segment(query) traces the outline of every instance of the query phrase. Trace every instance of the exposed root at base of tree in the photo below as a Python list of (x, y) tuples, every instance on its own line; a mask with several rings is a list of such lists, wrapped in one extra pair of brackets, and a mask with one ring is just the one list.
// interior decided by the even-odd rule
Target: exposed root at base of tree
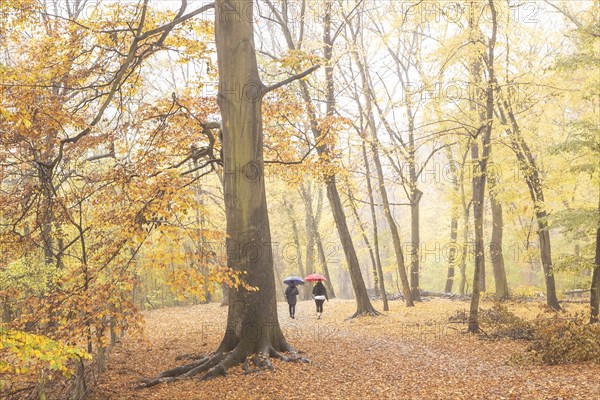
[[(241, 364), (245, 374), (274, 369), (273, 365), (270, 358), (275, 358), (287, 362), (293, 362), (310, 363), (309, 359), (299, 356), (300, 353), (290, 348), (290, 355), (286, 355), (271, 346), (257, 353), (251, 354), (246, 354), (239, 346), (229, 352), (217, 352), (198, 358), (194, 361), (187, 364), (164, 371), (159, 374), (157, 378), (141, 380), (138, 389), (147, 388), (163, 383), (194, 378), (201, 373), (204, 373), (200, 380), (207, 380), (221, 376), (227, 375), (227, 370), (232, 367)], [(192, 358), (187, 354), (184, 359)]]
[(369, 308), (371, 309), (361, 311), (357, 311), (352, 315), (345, 320), (350, 320), (358, 317), (365, 316), (375, 317), (384, 315), (386, 314), (381, 313), (375, 309), (373, 308)]

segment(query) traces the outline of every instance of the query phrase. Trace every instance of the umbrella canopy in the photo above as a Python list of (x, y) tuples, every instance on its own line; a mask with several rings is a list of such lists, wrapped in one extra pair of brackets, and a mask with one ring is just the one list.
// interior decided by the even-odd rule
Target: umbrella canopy
[(305, 282), (301, 277), (295, 276), (289, 276), (283, 280), (283, 283), (290, 285), (291, 284), (301, 285), (305, 283)]
[(308, 281), (318, 281), (322, 280), (325, 281), (327, 280), (323, 275), (315, 273), (314, 273), (305, 277), (305, 280)]

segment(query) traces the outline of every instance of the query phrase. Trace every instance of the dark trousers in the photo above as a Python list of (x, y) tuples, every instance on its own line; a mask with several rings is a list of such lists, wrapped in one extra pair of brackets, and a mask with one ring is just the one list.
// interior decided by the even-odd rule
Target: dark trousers
[(315, 300), (317, 312), (323, 312), (323, 305), (325, 300)]
[(289, 310), (290, 316), (294, 316), (295, 314), (295, 308), (296, 304), (289, 304)]

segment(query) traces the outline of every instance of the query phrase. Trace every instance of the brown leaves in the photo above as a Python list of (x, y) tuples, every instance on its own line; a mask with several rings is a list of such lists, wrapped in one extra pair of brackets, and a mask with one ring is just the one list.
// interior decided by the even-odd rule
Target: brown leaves
[[(244, 375), (241, 367), (230, 369), (227, 377), (205, 382), (189, 380), (138, 391), (133, 389), (138, 379), (177, 365), (176, 356), (188, 353), (207, 353), (216, 349), (224, 333), (227, 310), (215, 304), (153, 311), (145, 314), (147, 324), (146, 341), (131, 336), (115, 349), (110, 357), (108, 370), (89, 399), (169, 399), (176, 398), (315, 399), (329, 398), (362, 399), (547, 399), (555, 398), (574, 399), (593, 398), (600, 387), (596, 377), (600, 367), (591, 365), (566, 365), (558, 367), (524, 366), (511, 366), (506, 363), (512, 354), (523, 349), (524, 344), (504, 340), (492, 342), (478, 340), (476, 336), (464, 335), (455, 325), (447, 322), (449, 315), (467, 307), (466, 303), (439, 300), (421, 303), (418, 307), (407, 309), (399, 302), (391, 302), (391, 310), (387, 316), (376, 318), (364, 317), (347, 322), (344, 318), (354, 312), (354, 301), (333, 300), (327, 303), (322, 321), (315, 319), (313, 301), (298, 302), (296, 320), (288, 320), (286, 304), (279, 302), (279, 319), (286, 336), (292, 345), (306, 352), (305, 356), (311, 359), (311, 364), (289, 363), (273, 360), (275, 370)], [(518, 306), (518, 314), (523, 314), (524, 307)]]

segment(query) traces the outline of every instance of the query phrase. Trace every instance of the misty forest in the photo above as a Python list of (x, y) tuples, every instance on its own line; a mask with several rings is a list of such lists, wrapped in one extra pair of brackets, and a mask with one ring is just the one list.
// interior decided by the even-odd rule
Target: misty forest
[(0, 398), (10, 400), (251, 399), (598, 399), (600, 382), (600, 0), (0, 0)]

